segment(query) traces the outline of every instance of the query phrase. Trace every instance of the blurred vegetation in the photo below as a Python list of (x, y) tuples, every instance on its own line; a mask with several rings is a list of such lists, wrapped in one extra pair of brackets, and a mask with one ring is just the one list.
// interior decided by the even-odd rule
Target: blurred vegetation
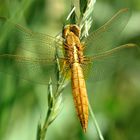
[[(139, 140), (140, 138), (140, 98), (140, 57), (139, 52), (130, 52), (134, 57), (129, 60), (129, 64), (115, 72), (113, 76), (106, 80), (95, 83), (87, 83), (88, 87), (88, 95), (101, 129), (106, 140)], [(16, 71), (15, 71), (12, 76), (0, 73), (0, 140), (35, 140), (38, 123), (44, 119), (47, 108), (47, 85), (40, 85), (27, 81), (15, 77)], [(31, 29), (34, 31), (48, 34), (54, 36), (61, 32), (62, 28), (65, 23), (66, 18), (71, 9), (71, 2), (66, 0), (11, 0), (0, 0), (0, 16), (4, 16), (7, 17), (13, 21)], [(75, 112), (70, 87), (67, 87), (63, 95), (64, 106), (61, 112), (55, 121), (50, 126), (47, 133), (47, 139), (52, 140), (93, 140), (91, 139), (98, 140), (94, 126), (89, 119), (89, 127), (87, 133), (83, 134), (80, 124)], [(132, 10), (132, 16), (124, 32), (124, 35), (121, 43), (136, 43), (140, 45), (140, 0), (124, 0), (126, 1), (118, 0), (97, 0), (95, 6), (94, 13), (95, 19), (93, 20), (95, 29), (99, 27), (113, 15), (117, 11), (122, 8), (127, 7)], [(14, 52), (16, 36), (10, 36), (7, 31), (7, 34), (3, 35), (0, 34), (0, 54), (8, 52), (6, 51)]]

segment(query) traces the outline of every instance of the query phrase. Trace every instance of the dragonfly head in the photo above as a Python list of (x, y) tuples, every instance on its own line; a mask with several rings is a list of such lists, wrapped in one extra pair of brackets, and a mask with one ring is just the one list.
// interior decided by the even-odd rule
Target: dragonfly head
[(72, 32), (78, 37), (80, 37), (80, 29), (76, 24), (72, 24), (70, 25), (66, 25), (63, 30), (62, 34), (63, 38), (67, 38), (66, 37), (70, 32)]

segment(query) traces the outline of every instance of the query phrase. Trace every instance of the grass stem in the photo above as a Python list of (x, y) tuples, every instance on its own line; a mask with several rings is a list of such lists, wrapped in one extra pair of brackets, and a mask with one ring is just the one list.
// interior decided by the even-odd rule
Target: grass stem
[(95, 126), (98, 136), (100, 140), (104, 140), (104, 138), (102, 134), (99, 126), (93, 111), (92, 110), (90, 103), (89, 104), (89, 109), (93, 123)]

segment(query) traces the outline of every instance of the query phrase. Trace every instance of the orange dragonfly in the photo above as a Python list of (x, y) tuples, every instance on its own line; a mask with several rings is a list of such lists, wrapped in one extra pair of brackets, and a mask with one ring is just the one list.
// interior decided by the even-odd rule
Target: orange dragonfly
[[(110, 74), (114, 71), (116, 67), (117, 61), (120, 57), (119, 56), (122, 52), (129, 48), (136, 48), (136, 45), (132, 44), (127, 44), (116, 47), (117, 43), (116, 39), (119, 38), (121, 32), (127, 23), (129, 18), (129, 13), (127, 9), (122, 9), (115, 14), (111, 19), (98, 29), (94, 32), (90, 33), (88, 37), (81, 39), (80, 32), (80, 28), (74, 24), (65, 26), (62, 32), (62, 37), (58, 39), (45, 34), (39, 33), (34, 32), (19, 25), (11, 22), (7, 18), (0, 17), (0, 23), (7, 23), (11, 25), (12, 29), (11, 31), (16, 31), (16, 40), (20, 47), (16, 50), (14, 54), (0, 54), (0, 71), (12, 74), (11, 69), (15, 70), (18, 76), (22, 78), (42, 84), (48, 84), (51, 76), (53, 82), (57, 81), (57, 73), (56, 66), (57, 62), (56, 59), (56, 55), (61, 64), (60, 71), (64, 71), (62, 73), (63, 76), (66, 72), (70, 73), (69, 79), (71, 79), (72, 91), (75, 105), (78, 116), (82, 127), (85, 133), (88, 125), (88, 100), (85, 79), (95, 81), (102, 79)], [(22, 48), (30, 54), (20, 53)]]

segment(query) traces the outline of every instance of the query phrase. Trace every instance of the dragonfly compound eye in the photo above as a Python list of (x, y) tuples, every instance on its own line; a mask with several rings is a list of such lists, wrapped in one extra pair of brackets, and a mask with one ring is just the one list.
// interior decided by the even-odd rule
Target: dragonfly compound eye
[(66, 38), (67, 35), (71, 32), (72, 32), (78, 37), (80, 37), (80, 29), (77, 25), (73, 24), (74, 25), (69, 25), (65, 26), (62, 32), (62, 37), (65, 38)]
[(80, 37), (80, 28), (76, 25), (75, 24), (70, 26), (70, 31), (72, 31), (76, 36)]
[(70, 25), (66, 25), (63, 29), (62, 33), (62, 37), (65, 38), (66, 38), (67, 34), (68, 35), (70, 31)]

